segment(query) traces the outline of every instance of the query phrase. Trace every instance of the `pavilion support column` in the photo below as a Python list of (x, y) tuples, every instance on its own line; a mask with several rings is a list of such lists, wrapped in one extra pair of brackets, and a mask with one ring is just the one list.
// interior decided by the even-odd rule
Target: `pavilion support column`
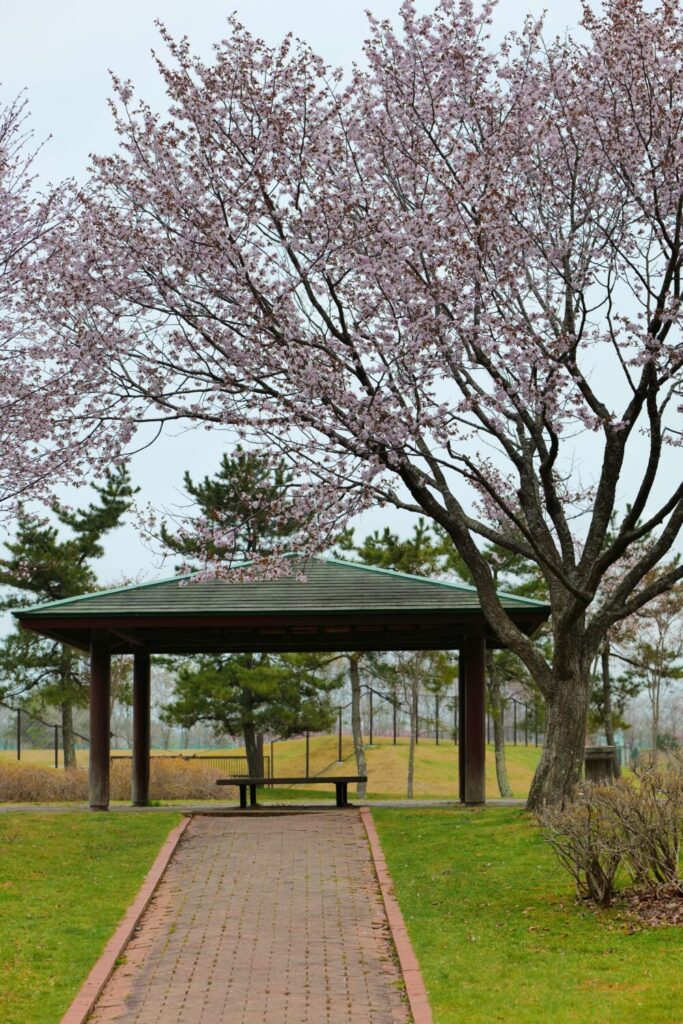
[(461, 802), (468, 804), (483, 804), (485, 800), (485, 708), (486, 704), (485, 669), (485, 639), (483, 633), (474, 633), (465, 637), (459, 652), (459, 793)]
[(91, 639), (90, 666), (90, 733), (89, 756), (89, 802), (91, 810), (108, 810), (110, 787), (110, 711), (111, 669), (110, 646), (108, 634), (104, 631), (94, 630)]
[(146, 652), (140, 651), (134, 654), (133, 692), (133, 745), (132, 768), (132, 803), (136, 806), (147, 806), (149, 802), (151, 714), (150, 655)]

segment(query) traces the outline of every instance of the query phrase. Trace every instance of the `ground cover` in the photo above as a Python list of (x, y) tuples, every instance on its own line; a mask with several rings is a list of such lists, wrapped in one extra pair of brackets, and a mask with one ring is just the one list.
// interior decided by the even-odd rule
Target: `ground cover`
[(139, 888), (165, 837), (181, 817), (175, 812), (142, 815), (46, 814), (0, 814), (0, 964), (0, 1020), (5, 1024), (57, 1024)]
[(517, 808), (490, 808), (480, 811), (437, 809), (405, 811), (385, 809), (372, 811), (414, 948), (421, 964), (436, 1024), (489, 1024), (500, 1021), (529, 1024), (544, 1020), (559, 1024), (580, 1024), (597, 1019), (603, 1024), (678, 1024), (683, 1018), (683, 928), (639, 929), (621, 908), (598, 912), (576, 903), (572, 887), (529, 817)]

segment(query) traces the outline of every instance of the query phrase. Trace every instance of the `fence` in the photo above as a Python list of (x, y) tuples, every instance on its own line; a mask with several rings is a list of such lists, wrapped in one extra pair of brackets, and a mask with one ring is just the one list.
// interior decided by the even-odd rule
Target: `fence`
[[(224, 773), (226, 777), (233, 777), (249, 775), (248, 760), (246, 756), (234, 755), (202, 754), (185, 755), (177, 754), (151, 755), (150, 760), (179, 760), (185, 762), (191, 762), (200, 761), (209, 765), (220, 768)], [(264, 772), (264, 777), (271, 778), (271, 757), (263, 754)], [(111, 754), (111, 761), (132, 761), (132, 755), (123, 755)]]
[[(0, 702), (0, 708), (9, 713), (3, 717), (12, 719), (0, 731), (0, 743), (4, 749), (15, 749), (17, 761), (22, 759), (22, 751), (32, 749), (53, 751), (54, 767), (58, 769), (61, 746), (60, 737), (63, 727), (57, 723), (49, 723), (23, 709)], [(73, 736), (85, 744), (89, 744), (89, 738), (75, 731)]]

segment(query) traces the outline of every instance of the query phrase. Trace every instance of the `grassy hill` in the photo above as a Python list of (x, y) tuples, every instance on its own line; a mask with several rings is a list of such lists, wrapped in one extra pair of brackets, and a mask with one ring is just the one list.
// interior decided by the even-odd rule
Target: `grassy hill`
[[(414, 794), (416, 798), (457, 798), (458, 784), (458, 748), (453, 743), (443, 742), (438, 745), (432, 740), (424, 740), (417, 745), (415, 759)], [(365, 747), (368, 770), (368, 796), (405, 797), (408, 760), (408, 740), (400, 739), (395, 747), (390, 738), (377, 738), (372, 747)], [(309, 755), (311, 773), (331, 776), (355, 772), (355, 763), (352, 753), (350, 738), (344, 737), (342, 752), (345, 759), (341, 764), (337, 762), (339, 740), (334, 736), (311, 737)], [(523, 798), (527, 795), (532, 776), (540, 756), (540, 748), (509, 745), (506, 749), (509, 780), (515, 797)], [(274, 767), (276, 775), (297, 775), (305, 773), (305, 739), (298, 738), (277, 743), (274, 747)], [(487, 799), (496, 799), (499, 795), (496, 783), (493, 746), (488, 745), (486, 754), (487, 782)], [(243, 750), (234, 750), (229, 753), (239, 754)]]

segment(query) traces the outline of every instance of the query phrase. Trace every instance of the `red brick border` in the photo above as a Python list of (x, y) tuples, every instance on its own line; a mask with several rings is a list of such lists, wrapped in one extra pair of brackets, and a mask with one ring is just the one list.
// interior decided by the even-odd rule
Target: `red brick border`
[(60, 1024), (85, 1024), (106, 984), (114, 970), (117, 960), (124, 950), (149, 903), (178, 844), (191, 819), (187, 817), (171, 831), (150, 869), (136, 897), (118, 926), (114, 934), (107, 943), (103, 951), (71, 1005), (61, 1020)]
[(402, 914), (394, 893), (393, 881), (389, 873), (376, 829), (369, 808), (361, 806), (360, 814), (366, 831), (390, 929), (404, 980), (409, 1004), (414, 1024), (433, 1024), (432, 1013), (421, 971), (406, 929)]

